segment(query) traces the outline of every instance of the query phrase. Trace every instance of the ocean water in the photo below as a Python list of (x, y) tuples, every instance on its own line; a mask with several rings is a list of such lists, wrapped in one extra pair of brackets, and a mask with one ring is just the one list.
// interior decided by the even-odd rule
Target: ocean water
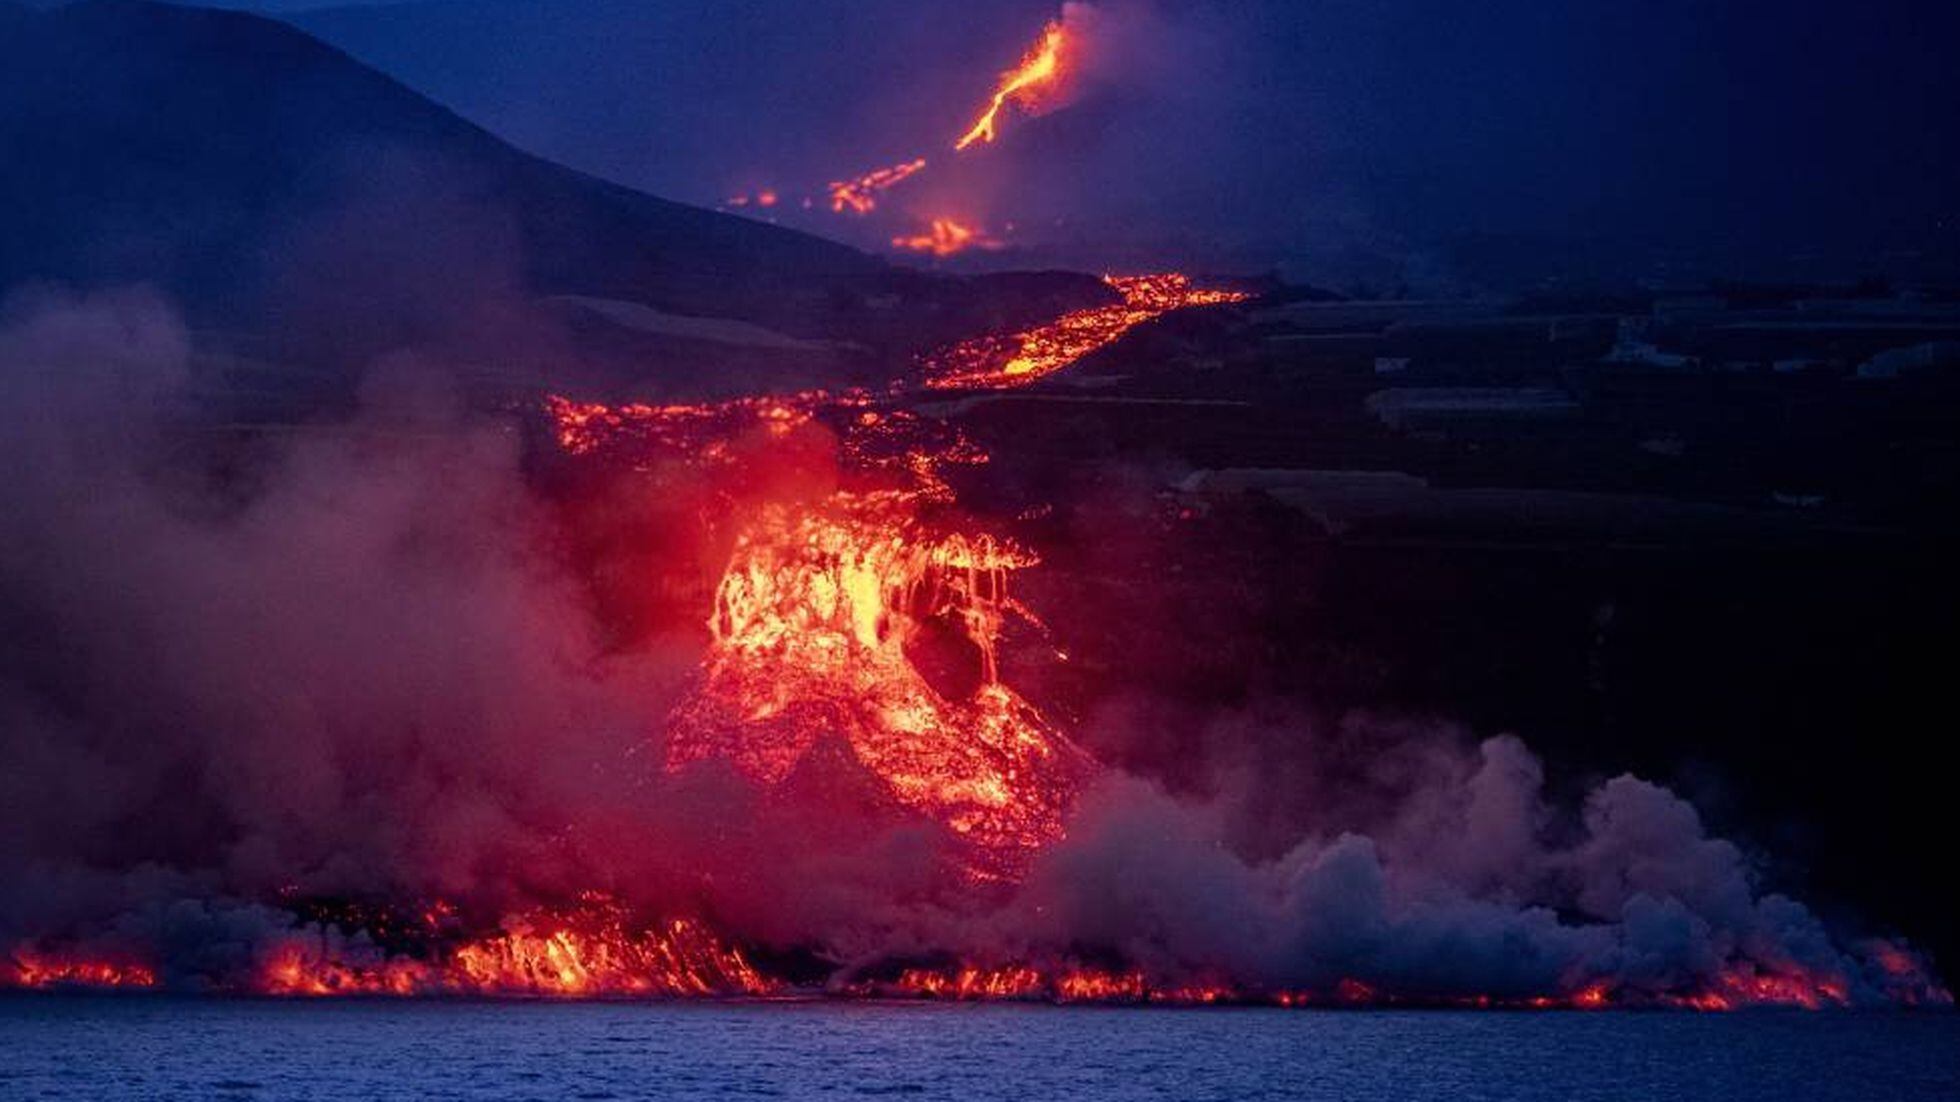
[(654, 1004), (226, 1000), (19, 995), (0, 998), (0, 1099), (430, 1099), (841, 1098), (884, 1095), (982, 1100), (1251, 1099), (1625, 1100), (1960, 1099), (1960, 1014), (1768, 1012), (1727, 1014), (1061, 1008), (1023, 1005), (782, 1003)]

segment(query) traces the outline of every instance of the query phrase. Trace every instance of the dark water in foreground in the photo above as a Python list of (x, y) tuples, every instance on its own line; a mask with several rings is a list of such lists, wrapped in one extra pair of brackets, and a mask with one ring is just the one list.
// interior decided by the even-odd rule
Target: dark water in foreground
[(1013, 1005), (755, 1004), (613, 1004), (206, 1001), (153, 997), (0, 996), (0, 1098), (301, 1098), (548, 1099), (907, 1096), (971, 1099), (1432, 1099), (1960, 1099), (1960, 1015), (1410, 1012), (1057, 1008)]

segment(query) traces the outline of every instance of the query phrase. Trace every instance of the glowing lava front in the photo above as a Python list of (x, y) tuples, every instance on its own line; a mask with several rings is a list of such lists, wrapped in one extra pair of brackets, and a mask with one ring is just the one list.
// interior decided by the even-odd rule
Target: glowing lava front
[[(764, 787), (783, 785), (805, 768), (844, 768), (877, 786), (895, 813), (939, 825), (954, 847), (963, 884), (1017, 880), (1038, 852), (1064, 838), (1077, 791), (1097, 766), (1003, 678), (998, 655), (1009, 624), (1034, 618), (1010, 596), (1011, 577), (1038, 564), (1031, 550), (951, 517), (950, 467), (984, 464), (988, 456), (958, 430), (869, 395), (812, 392), (711, 403), (607, 405), (552, 397), (544, 403), (559, 447), (586, 460), (663, 458), (698, 469), (743, 463), (752, 452), (730, 443), (788, 437), (815, 421), (835, 430), (842, 469), (839, 489), (753, 503), (728, 517), (729, 555), (716, 587), (705, 652), (694, 690), (668, 718), (663, 768), (679, 771), (717, 760)], [(768, 996), (792, 989), (701, 918), (632, 914), (606, 894), (586, 893), (573, 905), (464, 928), (449, 905), (433, 904), (405, 918), (370, 906), (307, 907), (287, 899), (294, 926), (259, 951), (252, 975), (215, 981), (216, 989), (291, 996), (450, 995), (566, 998)], [(1657, 991), (1596, 975), (1568, 976), (1551, 991), (1503, 996), (1410, 992), (1354, 977), (1304, 991), (1261, 987), (1218, 975), (1160, 975), (1103, 954), (1090, 964), (1069, 956), (952, 960), (941, 967), (905, 967), (880, 980), (833, 980), (821, 990), (835, 995), (1189, 1006), (1236, 1002), (1289, 1007), (1408, 1005), (1537, 1009), (1659, 1006), (1714, 1011), (1766, 1005), (1816, 1009), (1850, 1005), (1872, 980), (1736, 959), (1719, 972)], [(1073, 313), (1021, 334), (966, 344), (928, 363), (933, 387), (1007, 387), (1057, 372), (1144, 321), (1181, 307), (1241, 300), (1239, 292), (1198, 289), (1177, 274), (1108, 279), (1122, 303)], [(0, 988), (157, 988), (164, 971), (136, 955), (19, 949), (0, 961)], [(1902, 946), (1873, 943), (1880, 997), (1896, 1005), (1952, 1005), (1919, 958)], [(970, 677), (929, 676), (919, 654), (947, 646), (966, 656)]]
[(965, 341), (926, 358), (927, 386), (943, 389), (1000, 389), (1027, 385), (1074, 364), (1087, 355), (1118, 340), (1132, 328), (1177, 309), (1246, 301), (1250, 296), (1244, 292), (1196, 288), (1185, 274), (1104, 277), (1107, 283), (1123, 296), (1120, 303), (1071, 312), (1039, 327), (1005, 336), (989, 335)]

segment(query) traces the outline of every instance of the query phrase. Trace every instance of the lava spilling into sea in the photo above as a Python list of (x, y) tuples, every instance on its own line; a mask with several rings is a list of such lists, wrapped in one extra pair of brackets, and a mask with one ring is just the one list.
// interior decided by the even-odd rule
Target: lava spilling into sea
[[(1170, 310), (1241, 302), (1246, 295), (1166, 274), (1109, 279), (1119, 302), (1065, 314), (1049, 324), (943, 348), (885, 393), (816, 391), (702, 403), (601, 403), (554, 396), (542, 405), (551, 447), (573, 468), (615, 468), (644, 493), (683, 477), (707, 488), (699, 516), (721, 558), (718, 578), (696, 613), (702, 650), (684, 692), (625, 760), (584, 766), (639, 774), (649, 793), (694, 783), (717, 795), (710, 836), (768, 822), (753, 858), (792, 870), (749, 908), (648, 903), (621, 860), (611, 880), (513, 908), (434, 897), (356, 898), (286, 889), (227, 911), (221, 941), (246, 947), (220, 968), (178, 958), (158, 941), (110, 928), (26, 938), (0, 958), (0, 987), (41, 990), (188, 990), (280, 996), (648, 998), (808, 996), (1189, 1006), (1558, 1008), (1951, 1005), (1922, 958), (1896, 941), (1839, 942), (1793, 900), (1757, 893), (1734, 846), (1705, 836), (1691, 807), (1657, 787), (1621, 777), (1588, 800), (1580, 840), (1556, 845), (1477, 823), (1538, 823), (1538, 763), (1514, 740), (1489, 740), (1417, 820), (1435, 827), (1417, 843), (1331, 831), (1273, 859), (1236, 856), (1198, 810), (1099, 763), (1017, 685), (1004, 649), (1060, 654), (1040, 616), (1016, 595), (1016, 578), (1041, 568), (1038, 551), (963, 510), (958, 482), (993, 458), (960, 429), (914, 408), (943, 390), (1005, 390), (1039, 382)], [(878, 837), (876, 871), (905, 870), (859, 895), (827, 883), (867, 874), (796, 854), (824, 825), (780, 807), (848, 809), (844, 832)], [(757, 493), (745, 468), (816, 439), (835, 455), (834, 479)], [(770, 933), (769, 911), (802, 908), (846, 915), (829, 940)], [(614, 836), (561, 841), (565, 852), (629, 852), (652, 841)], [(740, 879), (740, 862), (704, 879)]]

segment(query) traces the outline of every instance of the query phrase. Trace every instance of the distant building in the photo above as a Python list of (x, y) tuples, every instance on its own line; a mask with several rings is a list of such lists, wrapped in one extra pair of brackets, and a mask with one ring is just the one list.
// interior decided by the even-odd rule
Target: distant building
[(1633, 339), (1627, 330), (1623, 329), (1622, 336), (1604, 359), (1610, 364), (1669, 370), (1687, 370), (1696, 364), (1692, 357), (1662, 351), (1658, 346), (1645, 340)]
[(1582, 408), (1563, 390), (1541, 387), (1418, 387), (1383, 390), (1369, 396), (1365, 407), (1387, 427), (1401, 431), (1423, 432), (1507, 423), (1561, 420), (1578, 416)]
[(1655, 318), (1665, 321), (1687, 320), (1725, 312), (1729, 309), (1727, 299), (1717, 295), (1694, 295), (1662, 298), (1654, 302), (1652, 312)]
[(1856, 369), (1856, 376), (1862, 379), (1889, 379), (1934, 370), (1960, 368), (1960, 341), (1936, 341), (1885, 351), (1867, 360)]

